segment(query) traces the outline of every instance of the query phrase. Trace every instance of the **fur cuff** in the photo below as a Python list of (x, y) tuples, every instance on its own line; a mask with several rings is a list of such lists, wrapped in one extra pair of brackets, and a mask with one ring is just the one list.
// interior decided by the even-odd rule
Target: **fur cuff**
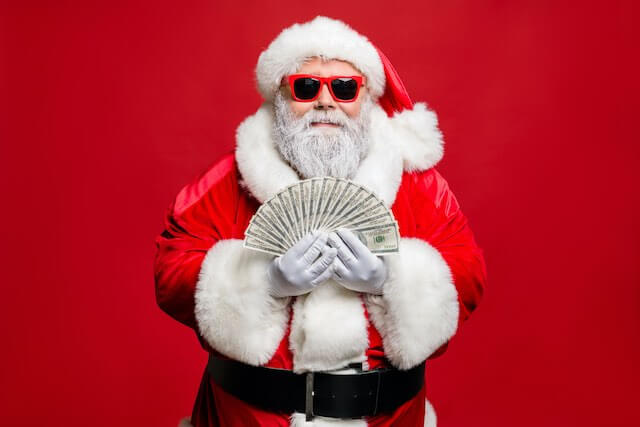
[(212, 348), (229, 357), (253, 365), (261, 365), (267, 363), (272, 357), (285, 333), (289, 315), (288, 304), (289, 298), (273, 298), (268, 293), (266, 278), (267, 268), (273, 256), (244, 248), (242, 240), (230, 239), (217, 242), (207, 253), (202, 263), (195, 294), (195, 315), (200, 332)]
[(387, 263), (389, 276), (384, 285), (383, 296), (367, 295), (365, 300), (374, 325), (382, 335), (385, 353), (390, 362), (399, 369), (409, 369), (426, 359), (436, 350), (453, 336), (457, 328), (459, 309), (457, 294), (449, 267), (439, 252), (424, 240), (413, 238), (401, 238), (399, 254), (385, 257)]

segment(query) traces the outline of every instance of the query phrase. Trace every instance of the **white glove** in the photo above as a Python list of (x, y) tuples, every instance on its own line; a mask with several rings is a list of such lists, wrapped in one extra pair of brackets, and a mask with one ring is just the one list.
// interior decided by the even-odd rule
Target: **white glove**
[(308, 233), (284, 254), (274, 259), (270, 264), (267, 271), (268, 280), (270, 285), (270, 294), (275, 297), (297, 296), (310, 292), (313, 288), (329, 279), (332, 273), (332, 265), (337, 253), (336, 249), (327, 246), (328, 233)]
[(387, 277), (387, 269), (385, 264), (381, 258), (375, 255), (348, 229), (342, 228), (329, 234), (329, 245), (337, 249), (337, 255), (333, 265), (334, 279), (343, 286), (348, 289), (358, 292), (380, 295), (382, 294), (383, 285)]

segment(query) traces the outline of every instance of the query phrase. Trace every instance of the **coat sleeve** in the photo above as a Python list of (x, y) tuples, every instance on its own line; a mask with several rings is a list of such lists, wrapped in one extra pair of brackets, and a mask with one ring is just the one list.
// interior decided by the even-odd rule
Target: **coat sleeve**
[[(417, 208), (416, 216), (417, 222), (416, 237), (427, 242), (439, 252), (449, 268), (452, 276), (453, 283), (456, 289), (459, 311), (456, 329), (466, 320), (476, 308), (482, 297), (486, 283), (486, 268), (482, 250), (477, 244), (467, 219), (463, 213), (457, 200), (445, 179), (434, 169), (428, 174), (422, 174), (415, 177), (417, 195), (422, 199), (421, 203), (416, 204)], [(446, 350), (446, 342), (440, 349), (429, 357), (437, 357)]]
[(382, 296), (369, 296), (370, 309), (375, 326), (381, 331), (386, 356), (395, 366), (407, 369), (428, 358), (434, 358), (442, 354), (461, 323), (468, 318), (480, 301), (486, 281), (486, 272), (482, 251), (477, 245), (466, 218), (446, 181), (436, 170), (412, 173), (408, 178), (408, 192), (410, 199), (411, 213), (415, 220), (415, 229), (401, 238), (399, 254), (385, 258), (389, 273)]
[(289, 316), (288, 306), (289, 298), (275, 298), (269, 295), (266, 280), (267, 268), (274, 256), (243, 248), (243, 232), (253, 212), (239, 184), (233, 158), (226, 158), (183, 189), (168, 209), (165, 219), (165, 229), (156, 240), (158, 249), (154, 265), (157, 302), (162, 309), (175, 319), (195, 329), (203, 346), (245, 363), (260, 365), (269, 361), (285, 333)]
[(416, 176), (416, 191), (421, 200), (416, 206), (416, 216), (417, 222), (416, 237), (429, 242), (442, 256), (450, 268), (458, 295), (459, 309), (458, 325), (467, 320), (480, 301), (486, 282), (486, 270), (483, 253), (477, 244), (466, 217), (462, 212), (459, 204), (445, 179), (435, 169), (430, 173)]
[(215, 243), (224, 238), (228, 230), (235, 198), (232, 181), (233, 159), (226, 157), (210, 168), (181, 190), (165, 212), (164, 219), (164, 230), (155, 239), (157, 250), (154, 262), (154, 271), (156, 298), (159, 307), (173, 318), (195, 330), (197, 324), (195, 317), (195, 291), (202, 263), (208, 251)]

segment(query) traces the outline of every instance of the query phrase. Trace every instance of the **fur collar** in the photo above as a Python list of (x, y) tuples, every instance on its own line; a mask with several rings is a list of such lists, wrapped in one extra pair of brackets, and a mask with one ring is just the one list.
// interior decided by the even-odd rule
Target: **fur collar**
[[(416, 103), (413, 110), (406, 110), (389, 118), (380, 106), (376, 105), (372, 111), (372, 144), (369, 154), (361, 163), (353, 180), (371, 190), (390, 207), (394, 202), (403, 171), (421, 171), (431, 168), (443, 158), (443, 138), (437, 127), (437, 116), (422, 103)], [(281, 156), (272, 140), (271, 131), (274, 119), (272, 103), (265, 102), (256, 113), (245, 119), (238, 128), (236, 134), (236, 159), (242, 179), (241, 184), (250, 191), (255, 198), (262, 203), (276, 194), (283, 188), (300, 180), (296, 172)]]

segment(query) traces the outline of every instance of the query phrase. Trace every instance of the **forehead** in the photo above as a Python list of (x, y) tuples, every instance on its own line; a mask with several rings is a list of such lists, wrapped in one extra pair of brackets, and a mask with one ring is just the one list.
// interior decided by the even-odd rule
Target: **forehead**
[(296, 73), (303, 74), (313, 74), (324, 77), (334, 75), (362, 75), (362, 73), (351, 64), (345, 61), (334, 59), (326, 60), (328, 59), (322, 59), (318, 57), (314, 57), (307, 60), (299, 69)]

